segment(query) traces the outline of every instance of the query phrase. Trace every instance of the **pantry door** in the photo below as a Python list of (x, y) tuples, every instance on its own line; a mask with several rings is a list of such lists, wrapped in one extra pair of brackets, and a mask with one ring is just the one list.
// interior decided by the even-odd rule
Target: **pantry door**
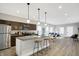
[(73, 26), (68, 26), (67, 28), (67, 32), (66, 32), (68, 37), (73, 35)]

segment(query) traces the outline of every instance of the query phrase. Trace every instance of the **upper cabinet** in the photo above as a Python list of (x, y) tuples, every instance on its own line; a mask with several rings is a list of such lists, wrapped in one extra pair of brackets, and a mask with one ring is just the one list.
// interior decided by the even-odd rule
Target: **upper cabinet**
[(17, 22), (8, 21), (0, 20), (0, 24), (6, 24), (11, 26), (12, 28), (12, 30), (36, 30), (36, 24), (30, 24)]
[(23, 24), (22, 28), (23, 26), (23, 30), (36, 30), (36, 25), (34, 24)]
[(12, 28), (12, 30), (36, 30), (36, 25), (35, 24), (31, 24), (19, 23), (15, 22), (11, 24)]

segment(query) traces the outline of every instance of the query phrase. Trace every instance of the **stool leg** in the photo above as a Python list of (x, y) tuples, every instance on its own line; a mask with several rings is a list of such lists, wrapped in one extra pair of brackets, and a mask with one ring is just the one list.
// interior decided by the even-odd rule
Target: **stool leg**
[(47, 54), (47, 49), (46, 51), (47, 45), (46, 39), (45, 41), (44, 39), (45, 50), (45, 54)]
[(37, 56), (39, 52), (39, 43), (37, 43)]
[(47, 41), (46, 39), (46, 51), (48, 47)]
[(40, 50), (42, 55), (43, 55), (42, 48), (43, 50), (42, 45), (42, 41), (40, 44), (41, 50)]
[(33, 55), (34, 57), (34, 52), (36, 44), (37, 43), (34, 43), (33, 51)]
[(45, 48), (45, 41), (43, 41), (42, 48), (44, 47), (43, 51), (41, 52), (44, 52)]
[(45, 40), (46, 45), (45, 43), (46, 47), (45, 50), (45, 54), (47, 54), (48, 48), (47, 40)]

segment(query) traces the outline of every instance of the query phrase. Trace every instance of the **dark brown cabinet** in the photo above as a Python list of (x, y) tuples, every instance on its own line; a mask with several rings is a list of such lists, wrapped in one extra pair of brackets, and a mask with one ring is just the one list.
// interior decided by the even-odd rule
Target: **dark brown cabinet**
[(36, 30), (36, 24), (29, 24), (25, 23), (17, 22), (12, 21), (0, 20), (0, 24), (6, 24), (11, 26), (12, 28), (12, 30)]
[(11, 47), (14, 46), (16, 46), (16, 37), (15, 36), (11, 36)]
[(36, 25), (34, 24), (23, 24), (23, 30), (36, 30)]
[(21, 23), (14, 22), (10, 25), (12, 26), (12, 30), (21, 30), (23, 29), (19, 27), (23, 27), (21, 25)]
[[(4, 20), (0, 20), (0, 24), (4, 24), (9, 25), (11, 26), (11, 30), (36, 30), (36, 24), (30, 24), (18, 22), (8, 21)], [(11, 35), (11, 46), (16, 46), (16, 37), (19, 37), (21, 35), (19, 35), (13, 34), (15, 35)], [(26, 33), (22, 35), (21, 36), (27, 35), (31, 35), (27, 33)]]

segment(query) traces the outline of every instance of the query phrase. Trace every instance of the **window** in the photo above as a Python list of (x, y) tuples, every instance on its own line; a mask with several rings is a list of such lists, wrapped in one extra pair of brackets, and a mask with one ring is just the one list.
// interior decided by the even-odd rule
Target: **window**
[(49, 32), (52, 33), (53, 31), (53, 27), (50, 27)]
[(45, 36), (48, 36), (49, 34), (49, 27), (47, 25), (45, 28)]
[(69, 36), (73, 35), (73, 26), (68, 26), (67, 29), (67, 33), (66, 31), (67, 36)]
[(60, 35), (64, 35), (64, 27), (60, 27), (59, 29), (59, 33)]

